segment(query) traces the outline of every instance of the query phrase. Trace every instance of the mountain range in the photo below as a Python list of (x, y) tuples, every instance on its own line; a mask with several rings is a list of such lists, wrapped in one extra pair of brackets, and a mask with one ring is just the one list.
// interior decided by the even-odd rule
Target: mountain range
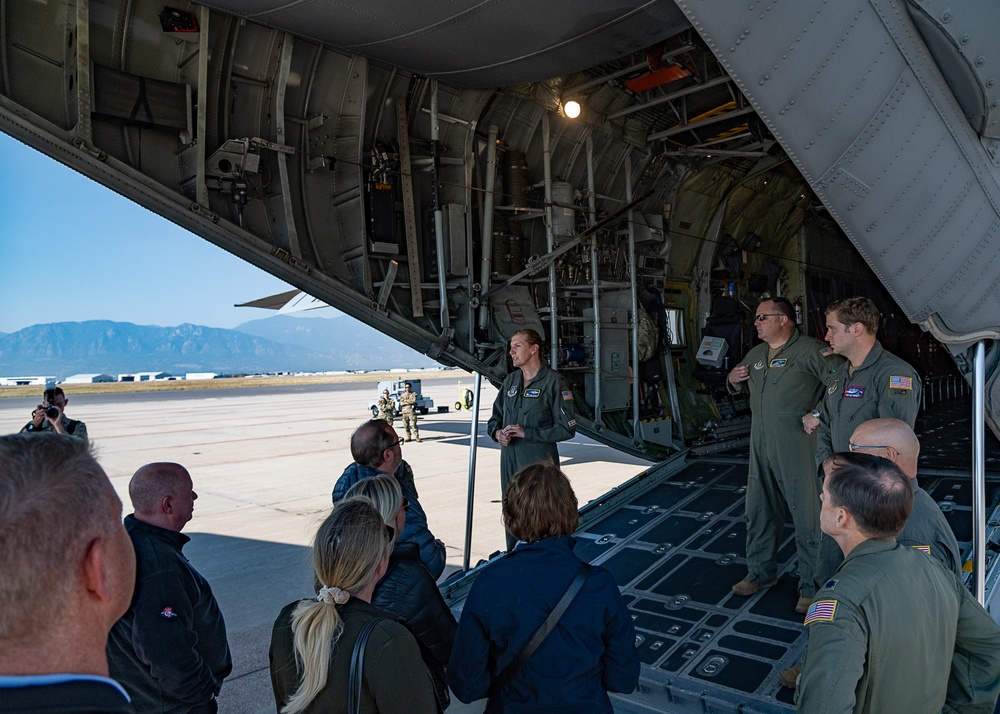
[(434, 361), (346, 315), (329, 318), (277, 315), (241, 324), (232, 330), (191, 324), (163, 327), (102, 320), (34, 325), (10, 334), (0, 333), (0, 376), (53, 375), (60, 379), (79, 373), (103, 373), (114, 375), (143, 371), (154, 371), (180, 375), (190, 372), (213, 372), (221, 374), (268, 372), (330, 371), (354, 369), (382, 369), (436, 366)]

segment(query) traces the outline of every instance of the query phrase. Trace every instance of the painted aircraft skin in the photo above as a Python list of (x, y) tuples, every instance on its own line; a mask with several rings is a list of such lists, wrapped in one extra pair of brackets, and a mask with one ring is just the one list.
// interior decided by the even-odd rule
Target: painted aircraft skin
[[(995, 342), (1000, 331), (1000, 53), (995, 42), (1000, 4), (930, 0), (797, 0), (793, 3), (721, 0), (510, 0), (455, 6), (431, 0), (325, 3), (232, 0), (166, 5), (149, 0), (76, 0), (72, 2), (7, 2), (0, 13), (0, 129), (293, 285), (304, 293), (265, 303), (330, 304), (447, 365), (478, 371), (498, 384), (507, 372), (507, 339), (521, 326), (539, 329), (576, 396), (579, 430), (612, 445), (659, 460), (702, 438), (704, 424), (743, 425), (719, 386), (726, 367), (699, 366), (695, 354), (706, 319), (731, 295), (745, 323), (762, 295), (782, 295), (802, 306), (802, 330), (822, 338), (825, 305), (858, 293), (875, 298), (883, 312), (882, 342), (927, 375), (970, 374), (973, 345), (987, 339), (986, 420), (996, 432), (1000, 398)], [(697, 692), (716, 692), (704, 677), (670, 707), (703, 711)], [(787, 711), (768, 691), (768, 704), (742, 711)], [(578, 118), (567, 117), (570, 99), (583, 105)]]

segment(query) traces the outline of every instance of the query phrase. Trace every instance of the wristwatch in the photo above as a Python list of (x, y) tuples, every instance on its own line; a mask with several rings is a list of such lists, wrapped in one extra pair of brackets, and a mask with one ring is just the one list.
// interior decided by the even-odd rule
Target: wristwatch
[(821, 417), (821, 412), (817, 409), (815, 409), (811, 412), (811, 416), (818, 419)]

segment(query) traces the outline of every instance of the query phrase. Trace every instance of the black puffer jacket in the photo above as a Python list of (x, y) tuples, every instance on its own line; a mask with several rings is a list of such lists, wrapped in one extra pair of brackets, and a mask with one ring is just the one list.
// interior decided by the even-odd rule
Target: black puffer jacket
[(413, 542), (398, 542), (391, 554), (387, 572), (376, 586), (372, 600), (373, 605), (392, 614), (413, 633), (420, 647), (422, 657), (432, 676), (439, 702), (443, 710), (451, 703), (444, 677), (444, 669), (450, 657), (454, 641), (457, 625), (434, 580), (421, 559), (419, 547)]

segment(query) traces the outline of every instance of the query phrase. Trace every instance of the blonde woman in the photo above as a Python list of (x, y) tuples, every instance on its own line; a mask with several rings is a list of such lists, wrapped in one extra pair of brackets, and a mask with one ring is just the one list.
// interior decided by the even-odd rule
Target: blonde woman
[[(390, 557), (387, 571), (375, 587), (372, 604), (396, 616), (416, 637), (423, 659), (431, 674), (438, 702), (444, 710), (450, 703), (450, 696), (444, 679), (446, 666), (452, 650), (457, 624), (429, 571), (421, 560), (419, 548), (415, 543), (397, 541)], [(390, 475), (381, 474), (377, 476), (361, 479), (348, 490), (346, 497), (361, 496), (372, 499), (386, 524), (401, 532), (406, 519), (408, 504), (396, 479)]]
[(313, 562), (317, 583), (321, 586), (316, 597), (288, 604), (280, 613), (273, 627), (269, 655), (272, 686), (278, 711), (282, 714), (346, 713), (351, 657), (361, 629), (372, 619), (380, 620), (368, 638), (363, 661), (360, 711), (366, 714), (427, 713), (439, 711), (431, 680), (416, 642), (407, 629), (370, 604), (375, 584), (385, 572), (394, 541), (394, 530), (386, 525), (370, 499), (356, 498), (340, 502), (319, 528), (313, 548)]

